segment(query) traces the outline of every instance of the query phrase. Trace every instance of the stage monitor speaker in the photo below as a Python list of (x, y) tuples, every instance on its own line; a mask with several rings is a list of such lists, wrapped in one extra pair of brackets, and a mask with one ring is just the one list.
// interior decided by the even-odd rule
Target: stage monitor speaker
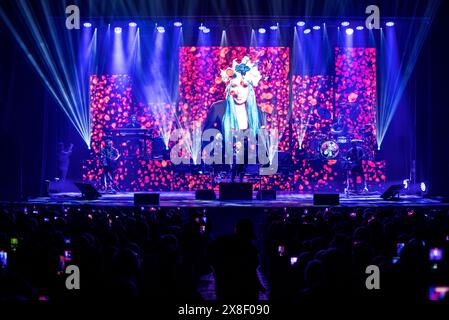
[(251, 183), (219, 183), (219, 200), (252, 200), (253, 184)]
[(276, 200), (276, 190), (260, 190), (257, 192), (256, 199), (259, 200)]
[(399, 194), (403, 189), (403, 185), (402, 184), (398, 184), (396, 185), (390, 185), (389, 188), (380, 196), (385, 200), (398, 200), (400, 199)]
[(134, 196), (134, 205), (159, 205), (160, 201), (160, 194), (158, 193), (135, 193)]
[(316, 205), (339, 205), (340, 203), (339, 195), (338, 193), (336, 194), (314, 194), (313, 197), (313, 204)]
[(195, 195), (195, 199), (198, 200), (216, 200), (216, 195), (214, 190), (208, 189), (199, 189), (201, 190), (196, 190)]
[(102, 196), (101, 195), (95, 188), (92, 184), (84, 183), (74, 183), (81, 193), (84, 200), (95, 200)]

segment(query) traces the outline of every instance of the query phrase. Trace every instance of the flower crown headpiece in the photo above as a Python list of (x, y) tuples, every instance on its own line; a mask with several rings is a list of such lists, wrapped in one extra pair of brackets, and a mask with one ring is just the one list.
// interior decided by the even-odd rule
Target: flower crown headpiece
[(249, 57), (246, 56), (242, 59), (240, 64), (238, 64), (236, 59), (233, 61), (232, 68), (228, 68), (224, 70), (221, 70), (220, 74), (223, 82), (228, 83), (233, 79), (238, 78), (247, 83), (251, 83), (255, 88), (262, 77), (258, 69), (257, 62), (251, 62)]

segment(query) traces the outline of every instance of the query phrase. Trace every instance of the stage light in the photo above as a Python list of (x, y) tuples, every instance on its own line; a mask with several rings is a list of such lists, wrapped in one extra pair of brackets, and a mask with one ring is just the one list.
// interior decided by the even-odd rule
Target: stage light
[(364, 30), (364, 27), (362, 26), (357, 26), (356, 29), (360, 31)]
[(321, 27), (317, 25), (312, 28), (315, 30), (320, 30), (321, 28)]
[(346, 34), (349, 35), (353, 35), (354, 31), (355, 30), (351, 28), (347, 28), (349, 29), (346, 29)]
[(129, 27), (136, 27), (137, 25), (138, 24), (134, 22), (130, 22), (129, 25)]
[(350, 25), (350, 22), (346, 21), (342, 22), (341, 25), (345, 27)]
[(394, 22), (390, 21), (388, 22), (386, 22), (386, 26), (388, 27), (392, 27), (396, 24)]
[(421, 182), (420, 185), (420, 189), (422, 193), (425, 193), (427, 190), (427, 186), (425, 182)]
[(210, 29), (209, 28), (205, 28), (201, 31), (203, 31), (203, 33), (209, 33), (210, 31)]
[(30, 63), (42, 81), (49, 94), (64, 113), (75, 129), (80, 135), (88, 148), (90, 148), (91, 134), (92, 127), (88, 89), (89, 83), (89, 76), (95, 73), (95, 59), (97, 55), (97, 29), (89, 30), (88, 21), (83, 23), (84, 30), (81, 35), (78, 45), (74, 45), (74, 39), (77, 35), (59, 32), (61, 26), (55, 18), (55, 12), (51, 10), (48, 1), (42, 1), (42, 14), (37, 15), (28, 1), (16, 1), (23, 19), (15, 19), (4, 11), (4, 7), (0, 6), (0, 18), (2, 22), (9, 30)]
[(264, 28), (259, 28), (258, 31), (260, 34), (265, 34), (266, 33), (266, 29)]
[(173, 25), (176, 27), (181, 27), (182, 26), (182, 22), (178, 21), (176, 21), (176, 23), (175, 21)]
[(206, 28), (201, 22), (201, 24), (198, 28), (200, 31), (201, 29), (201, 31), (205, 29)]
[[(221, 47), (226, 47), (228, 44), (226, 30), (223, 30), (222, 33), (220, 44)], [(253, 29), (252, 32), (252, 36), (253, 38), (253, 33), (255, 38), (255, 33)], [(255, 43), (255, 39), (253, 43), (251, 46), (256, 46)]]
[(125, 56), (124, 45), (123, 47), (124, 40), (122, 36), (122, 28), (118, 27), (114, 29), (115, 33), (113, 40), (112, 55), (112, 68), (113, 72), (117, 74), (126, 73), (126, 60)]
[(403, 182), (404, 189), (408, 189), (410, 180), (408, 179), (404, 179)]
[(165, 28), (163, 26), (159, 26), (158, 25), (157, 30), (159, 33), (164, 33), (165, 32)]
[(311, 29), (306, 29), (302, 32), (304, 32), (304, 34), (308, 34), (311, 33)]
[(93, 25), (89, 22), (86, 22), (82, 25), (86, 28), (91, 28), (92, 26)]
[[(403, 96), (407, 88), (419, 60), (421, 51), (431, 30), (432, 22), (437, 13), (439, 8), (439, 4), (429, 1), (423, 12), (428, 22), (419, 23), (413, 26), (413, 34), (409, 36), (407, 41), (401, 41), (402, 35), (396, 34), (395, 27), (389, 27), (385, 24), (392, 21), (386, 21), (382, 24), (385, 28), (380, 30), (380, 56), (385, 57), (379, 60), (379, 69), (382, 75), (379, 85), (384, 88), (378, 96), (377, 118), (376, 125), (376, 134), (377, 144), (381, 146), (400, 104), (403, 100)], [(388, 29), (385, 34), (385, 29)]]
[(297, 26), (301, 27), (305, 26), (306, 23), (303, 21), (298, 21), (297, 24)]
[(275, 25), (270, 26), (270, 29), (274, 31), (278, 29), (278, 25), (277, 24)]

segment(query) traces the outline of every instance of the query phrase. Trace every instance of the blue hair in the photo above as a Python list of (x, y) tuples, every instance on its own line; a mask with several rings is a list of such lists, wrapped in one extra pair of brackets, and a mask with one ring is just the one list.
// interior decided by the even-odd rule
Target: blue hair
[[(233, 141), (232, 129), (237, 130), (239, 129), (237, 120), (236, 113), (235, 103), (233, 98), (230, 93), (231, 85), (229, 85), (226, 89), (225, 112), (222, 121), (222, 133), (224, 137), (226, 143)], [(259, 114), (254, 91), (253, 86), (250, 82), (249, 85), (249, 91), (248, 98), (246, 103), (246, 107), (248, 118), (248, 127), (250, 130), (251, 135), (255, 137), (259, 129)]]

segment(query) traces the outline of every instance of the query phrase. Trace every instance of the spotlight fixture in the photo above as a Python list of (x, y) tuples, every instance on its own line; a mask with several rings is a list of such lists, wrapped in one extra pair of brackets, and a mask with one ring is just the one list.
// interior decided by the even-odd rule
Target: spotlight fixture
[(345, 27), (350, 25), (350, 22), (346, 21), (344, 21), (340, 24)]
[(115, 26), (114, 31), (116, 34), (120, 34), (122, 32), (122, 28), (120, 27), (116, 27)]
[(275, 25), (270, 26), (270, 29), (274, 31), (278, 29), (278, 25), (277, 24)]
[(311, 29), (305, 29), (304, 32), (304, 34), (307, 34), (311, 33)]
[(301, 27), (305, 26), (306, 23), (303, 21), (298, 21), (297, 24), (297, 26)]
[(394, 22), (390, 21), (388, 22), (386, 22), (386, 26), (388, 27), (392, 27), (396, 24)]
[(266, 29), (264, 28), (259, 28), (258, 31), (260, 34), (265, 34), (266, 33)]
[(205, 28), (201, 31), (203, 31), (203, 33), (209, 33), (210, 31), (210, 29), (209, 28)]
[(355, 30), (351, 28), (347, 28), (346, 30), (346, 34), (349, 35), (353, 35), (354, 31)]
[(86, 22), (82, 25), (86, 28), (91, 28), (92, 26), (93, 25), (89, 22)]
[(206, 28), (203, 24), (202, 22), (201, 25), (197, 28), (202, 31), (203, 30)]
[(425, 182), (421, 182), (420, 185), (420, 189), (423, 194), (425, 194), (428, 188)]
[(317, 25), (312, 28), (315, 30), (319, 30), (322, 28), (318, 25)]
[(403, 182), (404, 189), (408, 190), (407, 189), (409, 188), (410, 180), (408, 179), (404, 179)]
[(130, 22), (129, 25), (129, 27), (137, 27), (137, 23), (133, 22)]
[(158, 25), (157, 30), (159, 33), (164, 33), (165, 32), (165, 28), (163, 26), (159, 26)]
[(356, 29), (360, 31), (365, 29), (364, 28), (363, 26), (362, 26), (357, 26)]
[(177, 21), (172, 24), (176, 27), (181, 27), (182, 26), (182, 22), (178, 21)]

